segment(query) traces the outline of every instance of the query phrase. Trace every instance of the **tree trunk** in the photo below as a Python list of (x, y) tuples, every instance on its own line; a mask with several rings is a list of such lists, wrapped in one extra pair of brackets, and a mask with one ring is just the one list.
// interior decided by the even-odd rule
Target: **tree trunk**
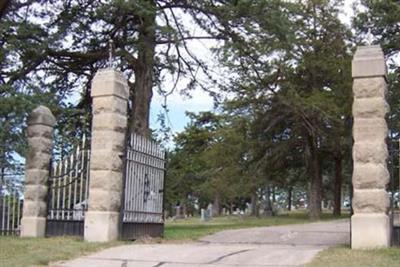
[(275, 186), (273, 186), (272, 189), (272, 203), (275, 204), (276, 203), (276, 199)]
[(310, 186), (309, 203), (308, 202), (309, 208), (309, 215), (310, 219), (315, 220), (319, 219), (321, 215), (322, 185), (322, 177), (320, 169), (320, 164), (316, 140), (311, 136), (309, 136), (309, 172), (311, 180)]
[(0, 19), (5, 15), (6, 11), (7, 8), (11, 1), (9, 0), (4, 0), (0, 1)]
[(291, 211), (292, 201), (292, 192), (293, 188), (291, 187), (289, 187), (288, 192), (287, 202), (288, 208), (287, 207), (288, 211)]
[(213, 216), (218, 216), (220, 215), (221, 207), (220, 203), (221, 203), (219, 194), (216, 194), (214, 198), (213, 208), (212, 210)]
[(5, 169), (3, 166), (1, 169), (0, 184), (1, 186), (5, 185)]
[(257, 195), (255, 191), (253, 193), (252, 191), (251, 198), (251, 216), (258, 216), (259, 214), (258, 215), (257, 199)]
[(267, 186), (266, 189), (266, 200), (264, 210), (264, 214), (267, 216), (273, 216), (273, 210), (271, 200), (271, 190), (270, 186)]
[[(134, 70), (135, 76), (135, 81), (133, 91), (130, 92), (133, 100), (129, 125), (130, 125), (130, 130), (136, 133), (146, 136), (150, 136), (149, 123), (150, 106), (153, 93), (152, 89), (153, 89), (154, 74), (153, 70), (154, 66), (155, 46), (155, 11), (146, 13), (141, 19), (142, 23), (138, 29), (139, 33), (138, 55)], [(155, 9), (155, 5), (154, 1), (150, 1), (154, 6), (154, 11)]]
[(337, 153), (335, 157), (335, 171), (334, 190), (334, 206), (333, 215), (339, 217), (341, 214), (341, 197), (342, 177), (342, 159), (340, 153)]
[(350, 198), (350, 215), (353, 215), (354, 214), (353, 205), (353, 197), (354, 193), (353, 189), (354, 191), (353, 185), (351, 182), (349, 186), (350, 190), (349, 188)]

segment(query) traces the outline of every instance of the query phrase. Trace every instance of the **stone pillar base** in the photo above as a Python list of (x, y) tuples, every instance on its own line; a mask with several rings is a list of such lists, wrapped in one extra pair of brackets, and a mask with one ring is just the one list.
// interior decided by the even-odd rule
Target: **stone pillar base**
[(379, 214), (370, 213), (366, 214), (356, 214), (351, 217), (351, 245), (352, 249), (362, 249), (381, 248), (390, 246), (390, 220), (388, 216), (384, 214)]
[(91, 242), (107, 242), (117, 240), (119, 237), (119, 212), (99, 211), (89, 211), (85, 213), (85, 223), (84, 240)]
[(46, 222), (46, 218), (44, 217), (23, 217), (21, 220), (21, 232), (20, 236), (23, 237), (43, 237), (45, 236)]

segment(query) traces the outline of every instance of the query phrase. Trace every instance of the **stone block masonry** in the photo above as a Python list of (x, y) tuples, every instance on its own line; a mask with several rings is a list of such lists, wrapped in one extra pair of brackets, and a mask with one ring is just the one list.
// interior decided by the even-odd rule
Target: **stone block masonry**
[(387, 185), (390, 179), (387, 166), (388, 151), (386, 141), (388, 129), (385, 117), (389, 110), (386, 100), (387, 85), (385, 60), (380, 46), (358, 47), (352, 62), (353, 90), (354, 101), (353, 106), (353, 115), (354, 119), (353, 130), (354, 145), (353, 150), (353, 158), (354, 164), (352, 181), (354, 190), (353, 206), (354, 214), (351, 219), (351, 245), (353, 249), (366, 249), (390, 246), (390, 226), (388, 214), (389, 204), (389, 196), (386, 190)]
[(21, 222), (21, 237), (45, 237), (47, 209), (47, 191), (48, 193), (47, 183), (49, 176), (49, 168), (51, 159), (53, 135), (53, 128), (55, 124), (55, 119), (48, 107), (40, 106), (33, 110), (28, 118), (27, 125), (28, 153), (26, 159), (25, 184), (23, 216)]
[(125, 138), (127, 126), (127, 104), (129, 92), (126, 80), (121, 73), (112, 69), (106, 69), (98, 71), (93, 80), (91, 95), (93, 99), (93, 103), (92, 107), (93, 111), (91, 149), (90, 176), (88, 210), (85, 215), (85, 223), (84, 240), (94, 242), (104, 242), (118, 239), (119, 235), (119, 222), (122, 192), (123, 192), (123, 161), (122, 156), (124, 152)]

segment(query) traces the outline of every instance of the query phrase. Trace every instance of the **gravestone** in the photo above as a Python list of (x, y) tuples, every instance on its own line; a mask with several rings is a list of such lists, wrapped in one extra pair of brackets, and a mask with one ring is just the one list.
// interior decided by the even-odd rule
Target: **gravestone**
[(227, 211), (226, 208), (222, 208), (222, 215), (227, 215)]
[(175, 208), (175, 219), (181, 219), (183, 218), (181, 206), (179, 205), (178, 204)]
[(208, 212), (210, 211), (202, 208), (201, 211), (201, 221), (209, 221), (211, 218), (212, 213)]
[(211, 218), (213, 217), (213, 204), (209, 203), (211, 204), (208, 204), (207, 209), (207, 213), (210, 219)]
[(354, 143), (353, 148), (353, 158), (354, 164), (352, 181), (354, 190), (353, 199), (353, 207), (354, 213), (351, 219), (351, 246), (355, 249), (363, 249), (381, 247), (388, 247), (390, 243), (390, 223), (388, 214), (389, 206), (389, 196), (386, 190), (389, 179), (389, 174), (387, 166), (388, 151), (386, 141), (388, 129), (385, 117), (389, 110), (386, 100), (387, 86), (387, 78), (385, 60), (380, 46), (358, 47), (352, 62), (353, 92), (354, 97), (353, 108), (353, 115), (354, 119), (353, 130)]

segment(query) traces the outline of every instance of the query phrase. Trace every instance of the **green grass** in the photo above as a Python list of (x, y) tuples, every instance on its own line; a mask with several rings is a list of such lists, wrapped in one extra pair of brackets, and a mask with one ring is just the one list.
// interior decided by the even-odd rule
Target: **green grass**
[(400, 267), (400, 248), (377, 249), (371, 250), (352, 250), (348, 247), (338, 247), (336, 248), (331, 248), (320, 252), (317, 256), (311, 263), (306, 265), (306, 267)]
[[(81, 239), (68, 237), (50, 238), (30, 238), (4, 237), (0, 237), (0, 267), (46, 266), (50, 262), (70, 259), (113, 246), (127, 244), (123, 242), (99, 243), (91, 243), (83, 242)], [(222, 230), (255, 227), (290, 224), (310, 222), (306, 214), (297, 212), (279, 216), (266, 218), (227, 216), (215, 218), (207, 222), (201, 222), (198, 217), (171, 222), (167, 222), (165, 226), (165, 240), (154, 240), (149, 242), (179, 242), (198, 239), (206, 235), (214, 233)], [(328, 214), (324, 214), (321, 220), (327, 220), (334, 218)]]
[[(202, 237), (222, 230), (268, 226), (294, 224), (309, 223), (310, 221), (306, 213), (300, 212), (293, 212), (289, 214), (270, 217), (250, 217), (226, 216), (215, 218), (207, 222), (201, 222), (199, 218), (195, 217), (183, 220), (179, 220), (175, 222), (168, 222), (165, 227), (165, 240), (196, 240)], [(331, 220), (335, 218), (330, 214), (323, 214), (321, 220)], [(350, 215), (344, 214), (342, 218), (348, 217)]]
[(48, 263), (51, 262), (74, 258), (102, 249), (121, 244), (124, 242), (96, 243), (92, 243), (84, 242), (77, 238), (66, 237), (50, 238), (28, 238), (8, 237), (2, 236), (0, 239), (0, 267), (14, 267), (37, 266), (47, 266)]

